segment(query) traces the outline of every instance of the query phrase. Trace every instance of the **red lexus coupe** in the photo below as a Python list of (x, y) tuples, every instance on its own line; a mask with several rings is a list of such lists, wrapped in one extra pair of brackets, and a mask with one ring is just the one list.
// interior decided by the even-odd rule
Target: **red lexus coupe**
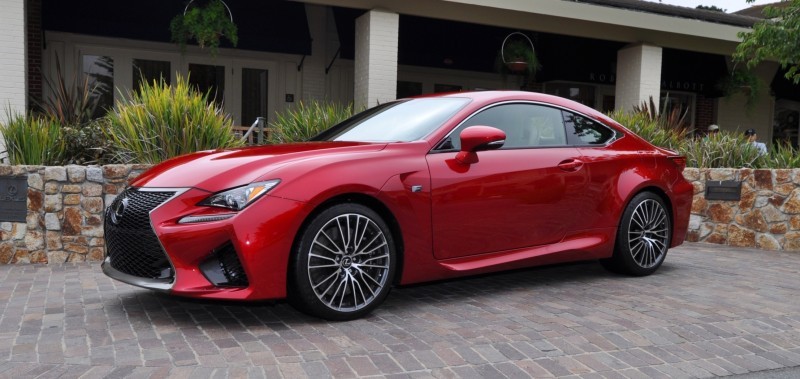
[(385, 299), (392, 286), (530, 266), (582, 260), (598, 260), (612, 271), (638, 276), (654, 273), (663, 262), (668, 249), (684, 242), (694, 188), (681, 176), (686, 158), (654, 146), (597, 111), (563, 98), (528, 92), (487, 91), (425, 97), (388, 102), (362, 112), (303, 143), (203, 151), (171, 159), (138, 176), (108, 207), (105, 217), (106, 256), (101, 268), (109, 277), (134, 285), (188, 297), (249, 300), (286, 298), (303, 312), (331, 320), (354, 319), (371, 311)]

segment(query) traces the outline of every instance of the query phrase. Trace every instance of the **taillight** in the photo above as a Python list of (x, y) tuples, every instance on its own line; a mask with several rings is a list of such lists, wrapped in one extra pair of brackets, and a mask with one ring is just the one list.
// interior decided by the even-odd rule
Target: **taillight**
[(683, 172), (686, 167), (687, 161), (686, 157), (680, 156), (671, 156), (669, 157), (668, 157), (678, 168), (680, 172)]

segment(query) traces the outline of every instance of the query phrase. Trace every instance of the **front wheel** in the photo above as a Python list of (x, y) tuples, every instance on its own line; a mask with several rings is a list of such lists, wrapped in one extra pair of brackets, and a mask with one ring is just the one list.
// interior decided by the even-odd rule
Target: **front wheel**
[(637, 276), (643, 276), (652, 274), (658, 269), (665, 259), (671, 241), (672, 229), (671, 219), (663, 200), (656, 194), (649, 192), (643, 192), (635, 195), (624, 211), (616, 237), (615, 250), (612, 257), (601, 261), (604, 266), (612, 271)]
[(371, 209), (359, 204), (348, 203), (331, 206), (315, 216), (301, 234), (293, 254), (292, 281), (290, 299), (297, 308), (311, 315), (331, 320), (348, 320), (358, 318), (370, 312), (382, 302), (388, 294), (392, 283), (396, 264), (396, 253), (392, 234), (387, 225), (379, 215)]

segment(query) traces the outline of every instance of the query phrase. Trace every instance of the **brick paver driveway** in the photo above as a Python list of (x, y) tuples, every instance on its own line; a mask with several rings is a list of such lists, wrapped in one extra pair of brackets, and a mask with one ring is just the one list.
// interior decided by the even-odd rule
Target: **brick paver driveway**
[(706, 245), (691, 244), (672, 250), (658, 274), (643, 278), (628, 278), (608, 274), (595, 263), (550, 267), (395, 289), (382, 307), (368, 318), (352, 322), (330, 323), (303, 316), (284, 303), (241, 304), (177, 299), (113, 281), (102, 274), (96, 264), (52, 266), (0, 266), (0, 377), (188, 377), (307, 377), (399, 376), (422, 377), (537, 377), (570, 376), (586, 378), (617, 377), (711, 377), (800, 365), (800, 255)]

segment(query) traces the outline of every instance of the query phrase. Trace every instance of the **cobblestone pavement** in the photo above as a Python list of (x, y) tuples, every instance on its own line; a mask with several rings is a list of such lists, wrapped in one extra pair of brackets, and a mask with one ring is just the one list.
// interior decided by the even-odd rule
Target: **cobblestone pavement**
[(182, 377), (196, 379), (207, 377), (353, 377), (360, 376), (521, 378), (525, 377), (644, 378), (712, 377), (800, 366), (800, 253), (781, 253), (691, 243), (671, 251), (659, 273), (640, 279), (607, 274), (597, 263), (556, 266), (393, 289), (386, 303), (368, 318), (351, 322), (331, 323), (303, 316), (284, 303), (243, 304), (178, 299), (116, 282), (104, 276), (96, 264), (0, 266), (0, 378), (27, 378)]

